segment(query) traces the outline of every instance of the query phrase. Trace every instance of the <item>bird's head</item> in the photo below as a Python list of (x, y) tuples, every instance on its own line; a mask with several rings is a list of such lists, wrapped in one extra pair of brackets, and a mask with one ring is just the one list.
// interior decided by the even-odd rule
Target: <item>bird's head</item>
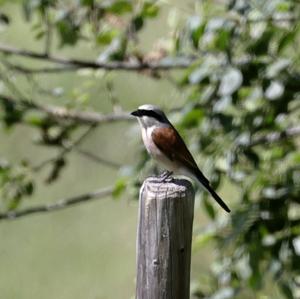
[(157, 126), (169, 124), (169, 122), (166, 116), (162, 110), (158, 107), (153, 105), (147, 104), (141, 106), (136, 110), (134, 111), (130, 114), (138, 118), (139, 122), (142, 127), (146, 128), (154, 126)]

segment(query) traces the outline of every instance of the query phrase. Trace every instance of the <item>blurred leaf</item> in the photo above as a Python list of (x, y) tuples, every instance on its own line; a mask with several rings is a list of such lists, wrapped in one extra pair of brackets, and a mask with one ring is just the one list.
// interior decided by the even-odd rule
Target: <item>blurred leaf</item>
[(100, 55), (97, 60), (99, 62), (103, 62), (111, 60), (122, 60), (125, 54), (127, 46), (127, 39), (123, 37), (117, 37), (119, 38), (115, 38), (111, 43)]
[(32, 195), (34, 190), (34, 186), (33, 182), (29, 181), (31, 182), (27, 182), (24, 186), (24, 191), (25, 191), (24, 193), (28, 196)]
[(297, 34), (299, 34), (300, 26), (298, 23), (293, 30), (285, 33), (279, 41), (278, 46), (278, 52), (281, 53), (287, 47), (291, 44), (294, 44), (295, 40), (296, 38), (297, 40)]
[(40, 39), (44, 37), (46, 33), (44, 30), (40, 30), (42, 31), (37, 32), (35, 36), (35, 39), (39, 40)]
[(197, 84), (203, 81), (208, 78), (211, 73), (211, 67), (210, 67), (206, 64), (202, 64), (204, 65), (201, 65), (191, 72), (188, 77), (189, 82), (193, 84)]
[(266, 71), (267, 73), (267, 77), (270, 78), (274, 78), (278, 76), (279, 76), (280, 73), (285, 70), (291, 65), (291, 61), (288, 59), (284, 58), (276, 61), (268, 66)]
[(14, 104), (9, 102), (4, 101), (1, 103), (3, 107), (3, 112), (0, 111), (0, 119), (2, 119), (2, 120), (7, 127), (10, 127), (22, 121), (24, 114), (24, 110), (18, 107)]
[(251, 268), (252, 273), (249, 279), (249, 283), (251, 287), (252, 288), (256, 290), (260, 289), (262, 286), (262, 278), (263, 278), (260, 267), (260, 261), (262, 253), (262, 251), (260, 248), (260, 244), (250, 244), (251, 248), (250, 249), (250, 257), (249, 264)]
[(231, 34), (228, 30), (224, 29), (220, 30), (219, 31), (216, 38), (215, 42), (216, 48), (217, 48), (222, 51), (224, 51), (230, 47), (230, 42)]
[(216, 102), (213, 107), (213, 111), (216, 112), (224, 112), (228, 111), (232, 103), (232, 98), (228, 96), (224, 96), (217, 101)]
[(9, 202), (7, 209), (10, 211), (17, 209), (21, 202), (21, 196), (20, 196), (16, 194), (16, 195), (13, 199), (12, 198)]
[(46, 10), (50, 8), (56, 1), (57, 0), (24, 0), (22, 1), (23, 5), (23, 10), (25, 17), (27, 21), (30, 21), (33, 14), (35, 12), (42, 13), (40, 14), (44, 15)]
[(69, 45), (75, 45), (79, 38), (79, 27), (73, 23), (72, 19), (68, 18), (70, 17), (65, 17), (67, 18), (62, 19), (56, 23), (56, 26), (58, 30), (60, 37), (60, 46)]
[(219, 95), (224, 96), (230, 95), (237, 91), (238, 89), (241, 85), (243, 81), (243, 77), (241, 72), (237, 69), (231, 67), (226, 69), (222, 77), (218, 92)]
[(260, 37), (252, 42), (251, 43), (248, 49), (249, 52), (256, 55), (265, 55), (268, 53), (269, 45), (274, 33), (274, 32), (271, 28), (266, 30), (265, 30), (261, 37)]
[(290, 5), (292, 4), (286, 1), (280, 1), (276, 6), (277, 11), (282, 12), (289, 12), (291, 8), (292, 5)]
[(31, 17), (33, 10), (32, 1), (24, 0), (23, 3), (23, 12), (27, 21), (28, 21), (32, 18)]
[(126, 188), (126, 181), (123, 179), (119, 179), (115, 184), (114, 189), (112, 194), (115, 199), (120, 197), (122, 195)]
[(214, 208), (210, 202), (211, 199), (208, 200), (206, 196), (203, 197), (203, 202), (205, 209), (207, 213), (211, 219), (215, 219), (216, 215)]
[(9, 19), (8, 15), (4, 14), (5, 13), (0, 12), (0, 21), (2, 24), (9, 25), (10, 21), (10, 17)]
[(270, 84), (265, 91), (265, 95), (267, 99), (272, 100), (276, 100), (280, 98), (283, 95), (284, 91), (284, 85), (279, 81), (271, 81)]
[(250, 149), (245, 149), (243, 152), (244, 154), (254, 166), (255, 168), (259, 167), (259, 165), (260, 159), (258, 154), (253, 150), (249, 148)]
[(141, 16), (147, 18), (152, 18), (156, 17), (159, 11), (159, 8), (157, 4), (149, 1), (146, 1), (144, 4), (142, 9)]
[(132, 5), (131, 1), (122, 0), (118, 1), (111, 1), (106, 3), (110, 3), (104, 8), (108, 11), (112, 13), (118, 14), (122, 14), (133, 11), (132, 10)]
[(98, 34), (96, 40), (98, 44), (103, 45), (107, 45), (111, 43), (114, 38), (116, 38), (119, 32), (117, 30), (113, 29), (111, 30), (109, 30), (101, 32)]
[(285, 297), (285, 298), (290, 299), (294, 299), (293, 293), (288, 283), (286, 282), (281, 282), (280, 284), (280, 288), (282, 292)]
[(93, 6), (94, 4), (94, 0), (80, 0), (80, 3), (85, 6)]
[(51, 184), (52, 183), (58, 179), (61, 173), (61, 172), (66, 165), (66, 161), (65, 158), (61, 157), (57, 157), (59, 158), (55, 159), (52, 165), (52, 168), (48, 176), (45, 181), (47, 184)]
[(210, 295), (210, 299), (227, 299), (234, 298), (235, 294), (234, 289), (230, 287), (223, 287), (215, 292), (211, 297)]
[(192, 243), (193, 247), (192, 251), (197, 251), (201, 249), (205, 246), (211, 241), (215, 238), (215, 237), (214, 233), (210, 232), (206, 232), (204, 233), (199, 234), (201, 235), (196, 236)]
[(181, 121), (180, 125), (185, 128), (189, 128), (197, 126), (203, 117), (204, 116), (204, 112), (200, 109), (192, 109), (192, 110), (186, 113), (183, 117)]
[(33, 126), (40, 127), (44, 127), (50, 124), (50, 120), (43, 114), (37, 113), (28, 113), (24, 118), (24, 122)]
[(135, 31), (139, 31), (144, 25), (144, 20), (142, 16), (139, 15), (135, 17), (132, 21), (133, 27)]
[(201, 20), (199, 16), (193, 16), (189, 18), (188, 23), (189, 28), (191, 37), (193, 44), (193, 45), (197, 50), (199, 42), (199, 41), (204, 32), (205, 28), (205, 24), (202, 24)]

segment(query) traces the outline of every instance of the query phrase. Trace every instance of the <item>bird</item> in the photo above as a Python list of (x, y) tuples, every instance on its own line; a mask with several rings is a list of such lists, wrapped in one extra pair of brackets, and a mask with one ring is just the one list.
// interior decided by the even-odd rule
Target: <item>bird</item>
[(214, 190), (211, 186), (209, 181), (201, 171), (197, 165), (193, 157), (182, 138), (168, 119), (164, 112), (158, 107), (150, 104), (146, 104), (138, 107), (138, 109), (130, 113), (137, 118), (140, 125), (143, 142), (147, 151), (151, 157), (164, 167), (167, 171), (163, 173), (162, 178), (164, 180), (174, 173), (186, 176), (193, 179), (205, 188), (222, 208), (229, 213), (230, 209), (217, 193)]

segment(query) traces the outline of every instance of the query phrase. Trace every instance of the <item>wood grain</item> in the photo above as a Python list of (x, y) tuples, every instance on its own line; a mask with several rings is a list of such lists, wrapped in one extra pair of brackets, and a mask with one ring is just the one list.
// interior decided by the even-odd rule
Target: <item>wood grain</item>
[(137, 276), (136, 299), (189, 299), (192, 231), (194, 208), (194, 192), (190, 182), (186, 180), (174, 179), (172, 181), (161, 183), (158, 178), (148, 178), (144, 183), (141, 189), (140, 194), (139, 213), (137, 243)]

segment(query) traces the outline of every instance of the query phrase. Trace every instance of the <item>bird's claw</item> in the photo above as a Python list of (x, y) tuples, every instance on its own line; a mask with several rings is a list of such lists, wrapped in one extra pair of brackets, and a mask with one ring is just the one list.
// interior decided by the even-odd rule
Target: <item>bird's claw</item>
[(173, 179), (174, 178), (170, 177), (173, 173), (172, 171), (164, 171), (159, 177), (159, 181), (161, 182), (172, 181)]

